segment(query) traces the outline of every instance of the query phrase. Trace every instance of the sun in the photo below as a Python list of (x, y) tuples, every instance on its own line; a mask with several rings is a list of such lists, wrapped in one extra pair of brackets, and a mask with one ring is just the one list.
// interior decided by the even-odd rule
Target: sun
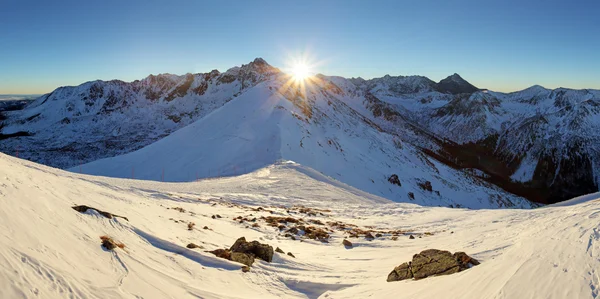
[(292, 67), (291, 71), (294, 79), (299, 82), (306, 80), (310, 75), (310, 69), (306, 64), (302, 63), (297, 63)]

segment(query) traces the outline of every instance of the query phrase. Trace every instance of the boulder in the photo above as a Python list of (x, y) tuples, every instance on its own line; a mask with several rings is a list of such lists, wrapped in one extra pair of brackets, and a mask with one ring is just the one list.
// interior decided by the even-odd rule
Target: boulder
[(242, 237), (237, 240), (230, 249), (231, 252), (247, 253), (259, 258), (267, 262), (271, 262), (274, 252), (273, 247), (267, 244), (262, 244), (257, 241), (247, 242), (245, 238)]
[(407, 279), (413, 278), (413, 274), (410, 266), (409, 263), (404, 263), (394, 268), (394, 270), (388, 275), (387, 282), (404, 280)]
[(458, 262), (450, 252), (434, 249), (429, 249), (413, 256), (411, 267), (414, 279), (419, 279), (435, 275), (444, 275), (456, 273), (460, 271), (460, 266)]
[(245, 253), (237, 252), (231, 252), (230, 255), (231, 260), (237, 262), (241, 263), (249, 267), (254, 263), (254, 255)]
[(476, 259), (472, 258), (463, 252), (457, 252), (453, 254), (448, 251), (433, 249), (429, 249), (414, 255), (411, 262), (404, 263), (394, 268), (392, 272), (388, 275), (387, 282), (398, 281), (412, 278), (419, 279), (437, 275), (444, 275), (456, 273), (462, 271), (479, 264), (479, 263)]
[(455, 252), (453, 256), (457, 261), (459, 264), (461, 270), (464, 270), (476, 265), (477, 265), (481, 264), (477, 260), (469, 256), (464, 252)]
[(288, 252), (287, 255), (292, 257), (295, 258), (295, 256), (290, 252)]
[(276, 252), (284, 254), (286, 253), (281, 249), (278, 247), (275, 249), (275, 253)]

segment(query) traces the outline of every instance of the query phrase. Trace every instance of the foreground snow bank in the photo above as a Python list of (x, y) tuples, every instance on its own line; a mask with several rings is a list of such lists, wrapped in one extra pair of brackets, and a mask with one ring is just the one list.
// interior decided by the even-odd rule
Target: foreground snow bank
[[(334, 184), (325, 177), (293, 163), (270, 166), (242, 176), (187, 183), (165, 183), (82, 176), (0, 155), (0, 298), (36, 297), (49, 298), (71, 297), (92, 298), (281, 298), (384, 298), (388, 297), (429, 298), (598, 298), (600, 285), (600, 201), (594, 196), (569, 206), (549, 207), (532, 210), (469, 210), (425, 207), (409, 204), (398, 204), (363, 192), (338, 182)], [(482, 265), (454, 274), (415, 281), (385, 282), (390, 269), (411, 258), (414, 254), (430, 248), (465, 252), (480, 261)], [(383, 232), (400, 232), (393, 241), (394, 234), (385, 233), (369, 242), (365, 237), (352, 238), (353, 248), (343, 246), (344, 231), (333, 230), (328, 244), (313, 240), (293, 240), (259, 219), (268, 216), (289, 216), (322, 223), (339, 222)], [(271, 264), (257, 259), (248, 273), (242, 273), (240, 264), (218, 258), (204, 251), (228, 247), (241, 236), (292, 252), (295, 257), (276, 253)], [(80, 213), (70, 208), (78, 203), (127, 217), (129, 221), (119, 218), (108, 219), (97, 213)], [(106, 251), (100, 245), (100, 238), (105, 234), (126, 245), (125, 250)], [(324, 212), (300, 215), (294, 207), (303, 206)], [(188, 243), (200, 244), (204, 249), (186, 249)], [(239, 216), (258, 219), (255, 223), (240, 221)], [(195, 222), (195, 229), (188, 230), (189, 222)]]

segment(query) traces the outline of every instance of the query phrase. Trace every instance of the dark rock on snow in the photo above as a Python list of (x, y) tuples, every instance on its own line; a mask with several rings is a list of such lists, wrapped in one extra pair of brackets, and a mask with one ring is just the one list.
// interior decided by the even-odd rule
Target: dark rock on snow
[(417, 279), (425, 278), (430, 276), (451, 274), (459, 272), (479, 264), (477, 260), (469, 256), (463, 252), (457, 252), (453, 254), (448, 251), (433, 249), (429, 249), (414, 255), (412, 261), (398, 266), (388, 275), (387, 282), (398, 281), (412, 278)]

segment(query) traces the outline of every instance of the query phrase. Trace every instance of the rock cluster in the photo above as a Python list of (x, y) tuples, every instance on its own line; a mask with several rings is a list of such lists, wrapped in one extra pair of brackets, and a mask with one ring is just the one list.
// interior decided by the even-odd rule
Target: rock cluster
[(260, 243), (257, 241), (247, 242), (245, 237), (241, 237), (232, 245), (230, 249), (219, 249), (209, 252), (214, 254), (218, 257), (241, 263), (250, 267), (254, 263), (255, 257), (271, 263), (273, 257), (274, 251), (272, 246)]
[(476, 259), (472, 258), (463, 252), (457, 252), (453, 254), (448, 251), (433, 249), (429, 249), (413, 256), (412, 262), (404, 263), (394, 268), (387, 278), (388, 282), (404, 280), (413, 278), (416, 279), (421, 279), (431, 276), (453, 274), (480, 264)]

